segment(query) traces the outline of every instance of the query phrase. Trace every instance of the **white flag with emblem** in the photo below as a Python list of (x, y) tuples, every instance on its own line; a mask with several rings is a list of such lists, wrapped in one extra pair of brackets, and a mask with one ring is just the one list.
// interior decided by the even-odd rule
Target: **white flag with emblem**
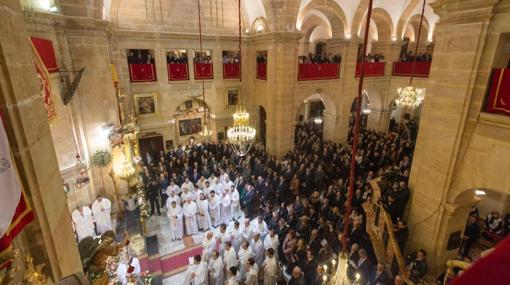
[(8, 230), (12, 220), (21, 197), (21, 189), (10, 153), (10, 149), (7, 137), (1, 117), (0, 118), (0, 207), (1, 211), (0, 220), (0, 237), (2, 237)]

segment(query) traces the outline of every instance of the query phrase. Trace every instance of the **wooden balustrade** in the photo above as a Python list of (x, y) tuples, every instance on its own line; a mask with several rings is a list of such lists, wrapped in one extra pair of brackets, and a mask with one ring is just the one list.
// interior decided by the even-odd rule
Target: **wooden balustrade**
[(389, 214), (379, 202), (381, 195), (381, 190), (378, 183), (381, 181), (381, 177), (371, 180), (370, 184), (372, 188), (372, 200), (364, 203), (363, 206), (366, 216), (367, 233), (369, 234), (377, 259), (386, 265), (387, 272), (392, 276), (391, 268), (395, 259), (398, 265), (399, 274), (403, 276), (404, 281), (408, 284), (414, 284), (407, 278), (408, 274), (408, 270), (405, 265), (404, 259), (401, 252), (393, 232), (393, 225), (392, 220)]

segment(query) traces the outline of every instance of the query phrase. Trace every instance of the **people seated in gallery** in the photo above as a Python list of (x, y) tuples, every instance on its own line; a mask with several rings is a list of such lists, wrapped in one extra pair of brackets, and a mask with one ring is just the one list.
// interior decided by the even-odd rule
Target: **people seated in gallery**
[(168, 53), (166, 59), (168, 64), (187, 64), (188, 62), (187, 54), (185, 53), (180, 53), (180, 55), (178, 55), (174, 52)]
[(428, 271), (428, 266), (426, 260), (426, 251), (422, 249), (420, 249), (420, 250), (414, 253), (407, 256), (406, 259), (406, 264), (408, 268), (410, 273), (409, 277), (411, 281), (416, 282), (423, 278), (427, 273)]
[(331, 53), (315, 54), (309, 53), (308, 56), (304, 55), (298, 57), (298, 60), (300, 64), (319, 63), (340, 63), (341, 61), (341, 55), (339, 54), (334, 54), (334, 55), (330, 52)]
[(504, 231), (503, 224), (503, 220), (500, 216), (500, 213), (497, 211), (493, 211), (486, 217), (485, 222), (485, 231), (483, 235), (486, 239), (492, 242), (496, 242), (500, 240), (502, 235)]
[(410, 62), (414, 61), (419, 62), (431, 62), (432, 60), (432, 55), (429, 53), (424, 53), (418, 54), (416, 57), (415, 54), (414, 55), (413, 51), (407, 51), (409, 52), (403, 54), (400, 59), (401, 62)]
[[(369, 53), (365, 58), (366, 58), (366, 62), (384, 62), (385, 59), (383, 55), (381, 54), (373, 54)], [(362, 57), (360, 54), (357, 59), (358, 62), (360, 62), (362, 61)]]

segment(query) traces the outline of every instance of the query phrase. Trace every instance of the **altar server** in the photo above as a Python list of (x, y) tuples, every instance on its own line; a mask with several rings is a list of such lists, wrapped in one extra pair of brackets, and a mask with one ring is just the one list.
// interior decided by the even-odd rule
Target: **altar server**
[(240, 200), (240, 196), (238, 191), (233, 185), (231, 186), (230, 187), (231, 191), (230, 195), (231, 203), (231, 214), (232, 218), (236, 220), (240, 218), (241, 216)]
[(193, 264), (190, 265), (186, 271), (184, 275), (185, 277), (185, 284), (196, 285), (206, 285), (207, 283), (207, 267), (206, 263), (202, 261), (202, 259), (200, 255), (195, 255), (193, 259)]
[(197, 202), (197, 209), (198, 213), (197, 214), (198, 226), (199, 230), (209, 230), (211, 227), (211, 222), (209, 212), (209, 203), (207, 199), (205, 197), (204, 193), (200, 193), (200, 197), (198, 201)]
[(215, 191), (211, 191), (210, 193), (209, 202), (209, 207), (210, 213), (211, 223), (213, 227), (217, 227), (221, 222), (220, 215), (220, 203), (219, 199), (216, 195)]

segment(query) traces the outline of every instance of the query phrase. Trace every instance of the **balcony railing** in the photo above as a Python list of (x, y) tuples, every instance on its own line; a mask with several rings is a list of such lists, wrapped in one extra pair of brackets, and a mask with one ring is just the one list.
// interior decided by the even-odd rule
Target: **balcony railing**
[(394, 62), (393, 65), (392, 75), (395, 76), (412, 76), (412, 75), (416, 77), (428, 77), (430, 72), (431, 64), (431, 62), (415, 62), (414, 71), (413, 70), (413, 62), (411, 61), (409, 62)]
[(169, 63), (167, 64), (168, 74), (168, 79), (171, 81), (176, 81), (189, 80), (189, 76), (188, 65), (187, 63)]
[(267, 80), (267, 63), (257, 63), (257, 69), (256, 78), (259, 79), (263, 80)]
[(238, 63), (224, 63), (223, 66), (223, 78), (226, 79), (235, 79), (239, 78), (240, 74), (240, 64)]
[(338, 79), (340, 70), (340, 63), (300, 63), (298, 73), (298, 80), (300, 81), (315, 80), (319, 80)]
[[(364, 76), (369, 77), (385, 76), (385, 62), (365, 62), (364, 65)], [(355, 77), (359, 77), (361, 73), (361, 66), (362, 66), (361, 62), (358, 62), (356, 66)]]
[(204, 79), (213, 79), (213, 64), (211, 63), (194, 63), (194, 67), (195, 79), (199, 79), (197, 80)]
[(150, 82), (157, 81), (157, 77), (155, 68), (155, 64), (129, 64), (129, 68), (130, 80), (132, 82)]

